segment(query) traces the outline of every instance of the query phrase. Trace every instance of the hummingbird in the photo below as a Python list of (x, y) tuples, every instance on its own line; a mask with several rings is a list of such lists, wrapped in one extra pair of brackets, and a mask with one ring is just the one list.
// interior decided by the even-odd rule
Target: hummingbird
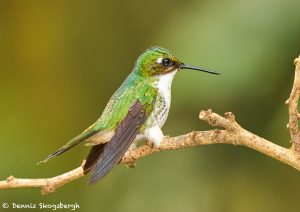
[(186, 69), (206, 72), (212, 74), (220, 74), (217, 72), (208, 70), (183, 63), (168, 50), (164, 48), (155, 46), (148, 49), (139, 56), (132, 71), (123, 83), (112, 96), (108, 102), (100, 118), (93, 124), (56, 151), (48, 156), (42, 163), (67, 151), (77, 145), (83, 143), (87, 146), (92, 146), (83, 166), (84, 174), (91, 173), (89, 184), (93, 184), (103, 178), (112, 168), (118, 164), (128, 149), (141, 139), (147, 140), (156, 147), (159, 147), (164, 137), (164, 135), (161, 129), (167, 119), (171, 103), (171, 87), (172, 81), (175, 75), (179, 70)]

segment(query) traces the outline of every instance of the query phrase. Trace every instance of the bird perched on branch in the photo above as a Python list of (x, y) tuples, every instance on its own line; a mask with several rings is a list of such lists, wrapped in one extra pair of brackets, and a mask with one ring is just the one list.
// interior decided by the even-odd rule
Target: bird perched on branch
[(42, 162), (46, 162), (50, 159), (63, 153), (80, 143), (87, 145), (92, 147), (86, 159), (86, 162), (83, 168), (85, 173), (91, 172), (90, 184), (94, 183), (103, 178), (122, 158), (131, 145), (139, 138), (145, 138), (155, 146), (159, 146), (164, 137), (163, 133), (161, 129), (165, 122), (169, 112), (171, 101), (171, 85), (174, 77), (178, 70), (187, 69), (201, 71), (213, 74), (219, 74), (219, 73), (188, 65), (182, 62), (166, 49), (159, 47), (152, 47), (139, 56), (132, 71), (123, 83), (112, 96), (106, 106), (100, 118), (82, 133), (71, 140), (55, 152), (51, 154)]

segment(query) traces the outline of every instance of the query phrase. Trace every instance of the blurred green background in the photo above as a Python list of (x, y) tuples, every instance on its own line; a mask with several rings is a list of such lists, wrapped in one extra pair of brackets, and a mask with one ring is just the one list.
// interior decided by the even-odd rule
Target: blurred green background
[[(168, 48), (184, 62), (219, 71), (223, 74), (218, 76), (186, 71), (178, 73), (172, 85), (172, 105), (168, 120), (163, 130), (166, 135), (176, 136), (195, 130), (204, 130), (212, 128), (198, 119), (199, 110), (211, 108), (220, 114), (232, 110), (241, 126), (280, 145), (289, 146), (289, 136), (286, 126), (288, 119), (287, 107), (283, 104), (289, 95), (293, 80), (294, 70), (293, 59), (299, 55), (300, 17), (299, 0), (255, 0), (251, 1), (239, 0), (210, 1), (206, 0), (166, 1), (60, 1), (26, 1), (0, 0), (0, 178), (4, 179), (11, 174), (17, 177), (33, 178), (40, 177), (51, 177), (77, 167), (87, 155), (89, 148), (81, 146), (43, 165), (36, 166), (37, 162), (82, 131), (99, 117), (109, 98), (130, 72), (136, 59), (146, 48), (157, 45)], [(291, 168), (252, 150), (228, 145), (211, 145), (153, 155), (138, 161), (136, 169), (132, 170), (122, 165), (117, 167), (104, 180), (93, 186), (87, 186), (87, 176), (67, 185), (50, 195), (41, 197), (39, 189), (0, 190), (0, 203), (78, 203), (81, 211), (155, 211), (159, 212), (178, 211), (232, 212), (263, 211), (300, 211), (300, 173)]]

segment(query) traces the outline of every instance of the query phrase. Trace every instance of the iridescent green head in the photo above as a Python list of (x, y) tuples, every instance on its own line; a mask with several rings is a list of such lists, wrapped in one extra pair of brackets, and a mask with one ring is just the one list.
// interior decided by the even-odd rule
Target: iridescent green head
[(219, 74), (219, 73), (212, 71), (206, 70), (202, 68), (192, 66), (188, 65), (185, 64), (178, 59), (168, 50), (164, 48), (156, 46), (148, 49), (137, 59), (134, 70), (134, 73), (141, 76), (145, 77), (150, 76), (157, 76), (165, 74), (181, 69), (188, 69), (202, 71), (213, 74)]

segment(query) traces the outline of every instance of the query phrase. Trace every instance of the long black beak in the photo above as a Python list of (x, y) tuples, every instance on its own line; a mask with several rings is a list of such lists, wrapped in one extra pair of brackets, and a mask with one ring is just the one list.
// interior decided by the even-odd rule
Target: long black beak
[(220, 75), (220, 73), (213, 71), (205, 69), (198, 67), (185, 64), (180, 64), (179, 68), (182, 69), (187, 69), (200, 71), (205, 72), (212, 74), (215, 74)]

